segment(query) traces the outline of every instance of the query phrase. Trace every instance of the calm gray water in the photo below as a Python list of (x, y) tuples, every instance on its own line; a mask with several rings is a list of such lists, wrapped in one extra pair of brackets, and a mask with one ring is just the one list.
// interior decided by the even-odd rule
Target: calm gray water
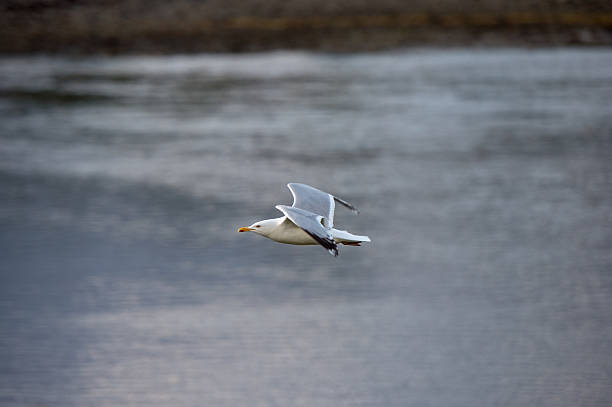
[[(14, 406), (611, 406), (612, 390), (612, 49), (548, 49), (426, 50), (341, 56), (303, 53), (102, 58), (18, 57), (0, 59), (0, 405)], [(292, 202), (286, 182), (305, 182), (338, 195), (361, 208), (360, 217), (338, 207), (336, 223), (355, 233), (371, 235), (373, 243), (360, 248), (342, 247), (337, 259), (321, 248), (285, 246), (235, 229), (278, 214), (273, 205)]]

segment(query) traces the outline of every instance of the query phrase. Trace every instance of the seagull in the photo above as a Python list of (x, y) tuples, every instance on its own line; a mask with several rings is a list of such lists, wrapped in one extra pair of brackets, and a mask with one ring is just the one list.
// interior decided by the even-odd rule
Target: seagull
[(338, 255), (337, 243), (353, 246), (360, 246), (360, 242), (371, 242), (368, 236), (354, 235), (344, 230), (340, 230), (333, 227), (335, 207), (336, 202), (350, 209), (353, 213), (358, 214), (357, 208), (347, 202), (337, 197), (305, 184), (297, 183), (288, 183), (288, 187), (292, 193), (294, 201), (291, 207), (284, 205), (274, 206), (285, 215), (277, 218), (258, 221), (250, 226), (238, 228), (238, 232), (252, 232), (281, 243), (300, 245), (322, 245), (333, 257)]

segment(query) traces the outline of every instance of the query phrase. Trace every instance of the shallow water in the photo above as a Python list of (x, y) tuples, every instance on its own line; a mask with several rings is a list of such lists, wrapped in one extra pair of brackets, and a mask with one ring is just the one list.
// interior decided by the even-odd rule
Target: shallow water
[[(415, 50), (381, 54), (337, 55), (280, 52), (267, 54), (97, 58), (39, 57), (2, 58), (0, 64), (0, 402), (3, 406), (241, 405), (504, 406), (605, 406), (612, 397), (612, 93), (612, 50), (606, 49), (557, 49)], [(372, 237), (373, 243), (360, 248), (344, 247), (336, 260), (320, 247), (292, 247), (234, 231), (259, 219), (280, 216), (273, 205), (292, 202), (286, 182), (305, 182), (335, 194), (360, 207), (360, 217), (338, 207), (336, 225)]]

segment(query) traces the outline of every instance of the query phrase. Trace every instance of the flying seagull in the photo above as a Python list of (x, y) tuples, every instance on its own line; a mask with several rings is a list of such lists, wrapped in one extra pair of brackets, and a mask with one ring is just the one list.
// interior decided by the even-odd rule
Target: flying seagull
[(354, 235), (346, 231), (333, 228), (335, 206), (336, 202), (346, 207), (356, 214), (359, 213), (355, 207), (342, 199), (307, 185), (298, 183), (288, 183), (288, 187), (293, 195), (294, 201), (292, 206), (280, 205), (274, 206), (285, 215), (283, 217), (259, 221), (248, 227), (240, 227), (237, 232), (246, 232), (251, 231), (275, 241), (282, 243), (298, 245), (311, 245), (320, 244), (334, 256), (338, 255), (337, 243), (359, 247), (361, 242), (370, 242), (370, 237)]

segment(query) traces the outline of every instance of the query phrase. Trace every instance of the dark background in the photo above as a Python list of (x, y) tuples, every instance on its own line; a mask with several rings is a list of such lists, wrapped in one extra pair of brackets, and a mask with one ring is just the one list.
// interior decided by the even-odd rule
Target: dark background
[(220, 51), (246, 51), (295, 48), (334, 51), (378, 50), (410, 45), (509, 45), (609, 44), (612, 40), (612, 3), (604, 0), (569, 1), (559, 0), (535, 1), (462, 0), (412, 1), (384, 0), (374, 2), (358, 0), (329, 1), (313, 0), (265, 1), (183, 0), (179, 1), (115, 0), (6, 0), (0, 6), (0, 52), (28, 52), (32, 51), (86, 53), (150, 53)]

